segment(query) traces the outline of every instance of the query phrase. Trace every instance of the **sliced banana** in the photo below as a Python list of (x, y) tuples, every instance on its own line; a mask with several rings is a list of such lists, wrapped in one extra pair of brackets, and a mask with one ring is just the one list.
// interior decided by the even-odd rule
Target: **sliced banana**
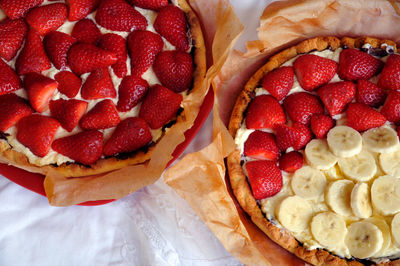
[(326, 178), (324, 174), (320, 171), (309, 166), (305, 166), (295, 172), (292, 178), (291, 182), (291, 186), (294, 193), (299, 196), (306, 199), (310, 199), (317, 198), (322, 195), (325, 189), (326, 185)]
[(361, 221), (351, 224), (348, 228), (348, 232), (345, 238), (345, 242), (352, 256), (357, 258), (362, 259), (368, 258), (373, 256), (380, 251), (383, 245), (383, 235), (381, 231), (377, 226), (372, 223), (365, 221)]
[(314, 216), (311, 222), (311, 232), (313, 236), (320, 244), (329, 249), (335, 250), (343, 246), (345, 237), (347, 233), (346, 223), (342, 217), (332, 212), (323, 212)]
[(351, 193), (351, 199), (350, 201), (352, 210), (355, 215), (360, 218), (367, 218), (371, 216), (372, 214), (372, 208), (370, 198), (370, 190), (368, 184), (359, 182), (361, 183), (359, 183), (355, 184)]
[(399, 213), (395, 215), (391, 223), (391, 231), (393, 239), (394, 242), (397, 247), (400, 247), (400, 213)]
[(366, 150), (362, 150), (359, 154), (346, 158), (339, 158), (338, 164), (343, 173), (348, 177), (356, 181), (364, 182), (369, 180), (374, 177), (377, 170), (377, 168), (374, 157)]
[(370, 151), (382, 153), (389, 153), (393, 152), (399, 148), (399, 139), (396, 131), (389, 127), (382, 127), (369, 129), (369, 130), (363, 133), (363, 140), (364, 144)]
[(339, 164), (335, 164), (335, 165), (327, 170), (324, 171), (324, 173), (328, 179), (333, 180), (343, 179), (345, 178), (343, 174), (338, 165)]
[(326, 141), (321, 139), (314, 139), (308, 143), (305, 149), (305, 156), (308, 163), (313, 167), (320, 170), (326, 170), (332, 167), (336, 164), (337, 160), (337, 157), (331, 153), (331, 152)]
[(327, 140), (329, 147), (333, 154), (341, 158), (345, 158), (353, 156), (361, 152), (362, 146), (362, 138), (359, 132), (350, 127), (346, 126), (336, 126), (329, 131), (327, 135)]
[(400, 150), (396, 150), (396, 151), (389, 153), (384, 153), (380, 154), (379, 159), (380, 164), (383, 171), (387, 174), (396, 177), (400, 178)]
[(290, 196), (284, 199), (276, 210), (276, 214), (280, 223), (287, 229), (294, 232), (301, 232), (307, 229), (313, 214), (312, 206), (304, 199), (300, 197), (295, 195), (296, 196)]
[(330, 184), (325, 195), (325, 199), (330, 208), (336, 213), (340, 215), (348, 217), (353, 215), (352, 209), (350, 203), (351, 195), (354, 185), (353, 181), (348, 180), (344, 179), (340, 180), (334, 182)]
[(383, 215), (392, 215), (400, 211), (400, 179), (392, 176), (386, 175), (387, 176), (382, 176), (376, 179), (373, 183), (371, 187), (371, 200), (374, 207), (376, 209)]
[(379, 228), (382, 233), (383, 240), (382, 247), (374, 256), (377, 257), (381, 256), (389, 247), (391, 244), (391, 235), (390, 228), (384, 219), (380, 217), (371, 217), (363, 221), (369, 222), (375, 225)]

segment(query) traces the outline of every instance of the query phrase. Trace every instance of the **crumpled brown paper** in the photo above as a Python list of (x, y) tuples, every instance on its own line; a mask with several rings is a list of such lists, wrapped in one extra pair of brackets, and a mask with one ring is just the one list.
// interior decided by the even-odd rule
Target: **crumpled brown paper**
[[(188, 155), (165, 173), (165, 181), (192, 206), (195, 211), (219, 239), (228, 251), (246, 265), (303, 265), (303, 262), (275, 244), (250, 221), (237, 204), (229, 189), (229, 180), (225, 176), (226, 172), (224, 160), (235, 148), (234, 140), (229, 134), (226, 127), (233, 106), (237, 96), (250, 76), (265, 62), (268, 56), (289, 46), (311, 37), (328, 35), (345, 36), (370, 36), (400, 41), (400, 26), (399, 5), (396, 1), (344, 0), (293, 0), (276, 2), (266, 7), (260, 20), (260, 25), (258, 34), (259, 40), (250, 41), (246, 44), (247, 52), (232, 51), (227, 58), (212, 82), (215, 93), (214, 114), (213, 142), (201, 151)], [(217, 35), (212, 47), (228, 48), (224, 39), (219, 39)], [(232, 21), (237, 20), (232, 14)]]

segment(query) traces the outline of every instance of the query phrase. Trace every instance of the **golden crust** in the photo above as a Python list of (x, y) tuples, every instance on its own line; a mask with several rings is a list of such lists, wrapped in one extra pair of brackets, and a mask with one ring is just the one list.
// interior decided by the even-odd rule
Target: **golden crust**
[[(319, 249), (310, 250), (303, 246), (286, 230), (282, 230), (266, 219), (252, 193), (248, 182), (241, 165), (241, 155), (239, 150), (236, 150), (227, 157), (227, 165), (231, 187), (236, 198), (243, 209), (250, 217), (253, 223), (257, 225), (269, 238), (284, 248), (305, 261), (314, 265), (361, 265), (363, 264), (355, 260), (346, 260), (332, 254), (325, 250)], [(374, 48), (382, 47), (386, 44), (392, 46), (396, 52), (396, 44), (389, 40), (381, 40), (369, 37), (364, 37), (355, 39), (347, 37), (340, 39), (336, 37), (319, 37), (306, 40), (294, 46), (284, 50), (268, 59), (267, 63), (263, 66), (251, 77), (238, 97), (232, 112), (229, 124), (229, 132), (234, 138), (237, 131), (241, 126), (248, 105), (254, 95), (254, 91), (265, 74), (277, 68), (287, 61), (295, 57), (300, 54), (307, 53), (314, 50), (322, 51), (328, 48), (334, 50), (340, 47), (361, 48), (364, 44), (369, 43)], [(393, 265), (400, 264), (400, 260), (385, 262), (383, 265)]]

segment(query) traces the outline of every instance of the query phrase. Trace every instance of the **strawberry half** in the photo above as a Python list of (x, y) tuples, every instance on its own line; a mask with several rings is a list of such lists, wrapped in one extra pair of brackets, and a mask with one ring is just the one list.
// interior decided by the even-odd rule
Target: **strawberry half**
[(46, 110), (49, 102), (56, 89), (57, 89), (58, 83), (54, 80), (42, 75), (35, 73), (28, 73), (25, 77), (24, 82), (24, 86), (27, 91), (29, 101), (34, 110), (41, 113)]
[(126, 76), (127, 74), (127, 62), (126, 64), (127, 56), (127, 47), (126, 40), (121, 36), (117, 34), (109, 33), (109, 34), (102, 35), (98, 41), (98, 46), (103, 49), (113, 52), (114, 52), (117, 57), (118, 61), (114, 64), (111, 66), (114, 72), (117, 77), (122, 78)]
[(262, 87), (265, 89), (273, 96), (279, 101), (283, 99), (288, 93), (293, 86), (294, 80), (294, 72), (293, 68), (288, 66), (284, 66), (267, 73), (263, 78), (261, 82)]
[(61, 2), (52, 4), (36, 7), (30, 10), (25, 19), (30, 26), (34, 29), (39, 32), (39, 34), (43, 36), (50, 32), (55, 30), (59, 28), (63, 24), (67, 18), (68, 13), (67, 6)]
[(71, 36), (78, 40), (79, 42), (84, 43), (96, 45), (98, 40), (102, 35), (99, 29), (93, 21), (89, 19), (83, 19), (79, 21), (74, 25), (74, 26), (71, 33)]
[(58, 91), (67, 96), (71, 98), (75, 97), (78, 93), (81, 87), (82, 83), (81, 79), (73, 73), (68, 71), (62, 71), (57, 73), (54, 77), (54, 78), (58, 83)]
[(26, 24), (23, 19), (13, 20), (5, 19), (0, 22), (0, 56), (6, 60), (9, 61), (14, 58), (18, 51), (21, 47), (28, 30), (28, 26)]
[(128, 0), (129, 3), (133, 5), (141, 8), (154, 10), (157, 11), (164, 7), (168, 5), (168, 0)]
[(380, 109), (381, 114), (385, 116), (387, 120), (396, 124), (400, 122), (400, 92), (398, 91), (390, 91), (383, 106), (381, 110)]
[(101, 69), (94, 70), (88, 77), (81, 90), (81, 94), (82, 98), (87, 100), (107, 98), (116, 98), (116, 91), (113, 84), (111, 77), (107, 68), (99, 68)]
[(300, 123), (295, 122), (292, 126), (293, 129), (297, 130), (299, 137), (299, 142), (294, 145), (293, 147), (295, 150), (299, 150), (304, 148), (312, 139), (313, 138), (311, 130), (306, 126)]
[(350, 103), (347, 112), (347, 125), (353, 128), (358, 131), (364, 131), (373, 128), (382, 126), (386, 122), (386, 118), (380, 113), (376, 110), (372, 108), (367, 105), (360, 103)]
[(50, 101), (50, 104), (49, 104), (51, 115), (58, 120), (63, 128), (69, 132), (70, 132), (77, 126), (79, 121), (86, 111), (88, 106), (88, 103), (84, 101), (73, 99), (67, 100), (59, 99), (54, 101)]
[(378, 85), (379, 86), (384, 89), (395, 90), (400, 90), (400, 55), (395, 54), (391, 54), (388, 58), (379, 78)]
[(32, 8), (39, 5), (39, 4), (43, 3), (44, 0), (0, 0), (0, 7), (9, 18), (14, 20), (25, 16), (28, 11)]
[(17, 74), (16, 74), (12, 68), (1, 59), (0, 60), (0, 95), (6, 94), (19, 89), (21, 88), (21, 81)]
[(290, 152), (285, 154), (280, 157), (279, 162), (279, 168), (284, 171), (287, 172), (292, 173), (299, 169), (303, 166), (303, 158), (302, 154), (296, 151), (292, 151)]
[(299, 146), (300, 139), (300, 135), (298, 131), (295, 129), (284, 124), (279, 124), (275, 126), (275, 133), (276, 143), (279, 150), (280, 151), (285, 151), (289, 148), (292, 147)]
[(356, 87), (354, 83), (347, 81), (338, 82), (330, 83), (322, 87), (318, 90), (318, 94), (325, 106), (331, 116), (333, 116), (342, 113), (345, 108), (346, 108), (347, 104), (351, 102), (354, 98), (356, 93)]
[(317, 138), (325, 138), (328, 132), (334, 125), (335, 124), (333, 119), (329, 116), (322, 114), (316, 114), (311, 117), (311, 129), (314, 134)]
[(4, 95), (0, 95), (0, 132), (4, 132), (8, 129), (16, 124), (20, 119), (33, 113), (33, 111), (26, 100), (12, 93)]
[(268, 128), (273, 127), (278, 124), (282, 124), (286, 122), (285, 114), (281, 106), (277, 100), (271, 96), (267, 95), (261, 95), (254, 98), (250, 103), (247, 111), (246, 120), (246, 127), (249, 129), (257, 129)]
[(121, 82), (119, 88), (118, 94), (119, 98), (117, 106), (118, 111), (122, 112), (126, 112), (130, 110), (138, 104), (145, 96), (148, 90), (149, 86), (146, 80), (139, 77), (133, 76), (126, 76)]
[(383, 104), (385, 100), (387, 95), (386, 91), (374, 83), (371, 82), (367, 80), (363, 80), (361, 79), (357, 81), (357, 87), (356, 100), (357, 102), (366, 104), (372, 107), (377, 107)]
[(252, 190), (254, 198), (258, 200), (274, 196), (276, 194), (281, 191), (283, 183), (282, 180), (282, 174), (280, 170), (276, 164), (276, 162), (264, 160), (259, 161), (251, 161), (246, 163), (245, 165)]
[(54, 65), (58, 69), (65, 68), (67, 65), (67, 53), (71, 46), (77, 41), (72, 37), (65, 33), (56, 31), (52, 31), (45, 36), (43, 40), (44, 47), (47, 54), (49, 58)]
[(284, 108), (292, 121), (295, 122), (301, 123), (305, 125), (309, 125), (312, 114), (323, 113), (323, 108), (318, 98), (315, 96), (305, 92), (298, 92), (292, 94), (285, 98), (283, 104)]
[(82, 118), (80, 122), (81, 128), (85, 130), (96, 129), (104, 129), (114, 127), (118, 125), (120, 121), (120, 118), (117, 110), (114, 104), (109, 98), (98, 103), (86, 114)]
[(255, 159), (276, 161), (278, 159), (279, 153), (275, 140), (275, 138), (273, 134), (261, 131), (256, 130), (250, 134), (248, 138), (244, 144), (244, 155)]
[(95, 10), (98, 5), (100, 1), (101, 0), (67, 0), (65, 1), (69, 9), (68, 18), (69, 21), (78, 21), (85, 18), (88, 15), (93, 11)]

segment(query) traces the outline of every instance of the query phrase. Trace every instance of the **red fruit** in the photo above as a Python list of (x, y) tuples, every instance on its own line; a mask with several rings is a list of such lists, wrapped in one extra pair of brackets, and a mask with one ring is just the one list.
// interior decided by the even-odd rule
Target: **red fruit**
[(311, 129), (317, 138), (325, 138), (328, 132), (334, 125), (334, 120), (330, 117), (326, 115), (322, 114), (316, 114), (311, 117)]
[(13, 20), (5, 19), (0, 22), (0, 56), (9, 62), (13, 58), (14, 58), (20, 48), (27, 33), (28, 29), (26, 24), (23, 19)]
[(282, 174), (275, 162), (271, 161), (261, 160), (263, 161), (251, 161), (246, 163), (245, 165), (252, 190), (254, 198), (258, 200), (274, 196), (276, 194), (282, 189), (283, 182), (282, 181)]
[(10, 66), (5, 63), (1, 58), (0, 61), (0, 95), (6, 94), (19, 89), (21, 88), (21, 82), (19, 77), (18, 76)]
[(287, 172), (292, 173), (299, 169), (303, 166), (303, 158), (302, 154), (296, 151), (292, 151), (290, 152), (285, 154), (281, 156), (281, 158), (279, 160), (279, 168), (284, 171)]
[(386, 118), (380, 113), (376, 110), (372, 108), (367, 105), (360, 103), (350, 103), (347, 112), (347, 125), (353, 128), (358, 131), (364, 131), (373, 128), (382, 126), (386, 122)]
[(58, 69), (65, 68), (67, 65), (67, 53), (70, 48), (76, 41), (75, 39), (67, 34), (62, 32), (54, 31), (46, 35), (43, 40), (44, 47), (49, 58), (54, 65)]
[(148, 90), (149, 86), (146, 80), (139, 77), (131, 76), (127, 76), (121, 81), (118, 92), (119, 98), (117, 106), (118, 111), (122, 112), (126, 112), (130, 110), (138, 104), (145, 96)]
[(399, 123), (400, 121), (400, 92), (398, 91), (390, 91), (382, 108), (380, 111), (382, 115), (384, 115), (388, 121), (395, 123)]
[(157, 129), (161, 127), (175, 117), (177, 112), (180, 107), (181, 102), (183, 98), (182, 95), (176, 93), (162, 86), (157, 84), (149, 89), (147, 95), (143, 101), (140, 109), (139, 116), (145, 120), (149, 125), (151, 129)]
[(69, 51), (67, 56), (69, 65), (73, 72), (79, 75), (86, 73), (91, 72), (97, 69), (107, 67), (116, 63), (118, 59), (115, 53), (102, 49), (90, 44), (79, 43), (72, 46)]
[(384, 63), (380, 60), (367, 53), (361, 51), (356, 49), (345, 49), (340, 53), (339, 62), (339, 66), (338, 73), (340, 78), (346, 80), (354, 81), (360, 79), (368, 79), (377, 74), (382, 70)]
[(98, 5), (100, 1), (101, 0), (66, 0), (66, 4), (67, 4), (69, 10), (68, 19), (70, 21), (78, 21), (84, 18), (93, 11), (95, 10), (95, 9)]
[(298, 150), (303, 149), (312, 139), (313, 137), (310, 129), (306, 126), (300, 123), (296, 123), (295, 121), (292, 126), (293, 129), (297, 130), (299, 137), (299, 142), (292, 147), (296, 150)]
[(147, 124), (143, 119), (136, 117), (131, 117), (124, 120), (118, 125), (113, 133), (109, 139), (106, 143), (104, 147), (103, 154), (106, 156), (112, 156), (121, 153), (131, 152), (136, 150), (146, 145), (152, 140), (152, 136), (149, 128)]
[(284, 66), (267, 73), (264, 77), (261, 82), (262, 87), (265, 89), (273, 96), (279, 101), (283, 99), (288, 93), (293, 86), (294, 80), (294, 72), (292, 67)]
[(146, 18), (142, 15), (135, 9), (124, 1), (122, 0), (102, 0), (97, 11), (95, 17), (96, 22), (103, 27), (109, 30), (120, 31), (125, 31), (130, 32), (136, 30), (145, 30), (147, 26), (147, 22)]
[(70, 132), (77, 126), (79, 121), (86, 111), (87, 109), (88, 103), (84, 101), (73, 99), (69, 100), (59, 99), (54, 101), (50, 101), (50, 104), (49, 104), (51, 115), (58, 120), (63, 128), (69, 132)]
[(39, 157), (44, 157), (49, 151), (52, 143), (60, 124), (56, 119), (38, 114), (31, 114), (33, 115), (26, 116), (19, 120), (17, 124), (17, 140), (25, 146), (30, 149), (33, 154)]
[(96, 129), (104, 129), (114, 127), (118, 125), (120, 121), (120, 118), (117, 110), (114, 104), (109, 98), (98, 103), (86, 114), (82, 118), (80, 122), (81, 128), (85, 130)]
[(24, 82), (24, 86), (27, 91), (29, 101), (34, 110), (41, 113), (46, 110), (51, 97), (52, 97), (58, 85), (56, 81), (45, 76), (35, 73), (28, 73), (25, 77)]
[(116, 98), (116, 91), (113, 84), (111, 77), (107, 68), (101, 68), (92, 72), (88, 77), (81, 90), (81, 94), (82, 98), (87, 100), (107, 98)]
[(284, 108), (292, 121), (295, 122), (301, 123), (305, 125), (309, 125), (312, 114), (323, 113), (323, 108), (318, 98), (315, 96), (305, 92), (298, 92), (292, 94), (285, 98), (283, 104)]
[(122, 78), (126, 76), (127, 74), (127, 66), (126, 62), (127, 58), (127, 49), (126, 40), (121, 36), (117, 34), (110, 33), (104, 35), (100, 38), (98, 42), (98, 46), (103, 49), (113, 52), (114, 52), (117, 57), (118, 61), (114, 64), (111, 66), (114, 72), (117, 77)]
[(157, 11), (164, 7), (168, 5), (168, 0), (128, 0), (129, 3), (133, 5), (141, 8), (155, 10)]
[(275, 132), (276, 142), (277, 146), (280, 151), (285, 151), (290, 147), (292, 147), (299, 146), (300, 140), (300, 136), (299, 132), (295, 129), (284, 124), (280, 124), (275, 126)]
[(52, 149), (61, 154), (70, 158), (76, 162), (82, 164), (89, 165), (94, 163), (102, 156), (103, 142), (103, 135), (101, 132), (94, 130), (90, 131), (85, 131), (69, 136), (55, 140), (52, 145)]
[(57, 73), (54, 77), (54, 78), (58, 83), (58, 91), (67, 96), (71, 98), (75, 97), (78, 93), (81, 87), (82, 83), (81, 79), (73, 73), (68, 71), (62, 71)]
[(325, 106), (331, 116), (333, 116), (342, 113), (345, 108), (346, 108), (347, 104), (351, 102), (355, 96), (356, 92), (356, 86), (351, 82), (347, 81), (338, 82), (330, 83), (322, 87), (318, 90), (318, 94)]
[(20, 119), (33, 113), (33, 111), (26, 100), (12, 93), (4, 95), (0, 95), (0, 132), (4, 132), (8, 129), (16, 124)]
[(248, 138), (244, 144), (244, 155), (253, 158), (263, 160), (269, 160), (276, 161), (279, 155), (279, 152), (276, 144), (274, 135), (270, 133), (265, 132), (257, 130), (250, 134)]
[(36, 7), (30, 10), (25, 19), (30, 26), (34, 29), (39, 32), (39, 34), (43, 36), (50, 32), (55, 30), (59, 28), (63, 24), (67, 18), (68, 13), (67, 6), (61, 2), (52, 4)]
[(380, 87), (384, 89), (396, 90), (400, 90), (400, 55), (395, 54), (391, 54), (388, 58), (379, 78), (378, 85)]
[(281, 106), (277, 100), (271, 96), (267, 95), (261, 95), (254, 98), (250, 103), (247, 111), (246, 120), (246, 127), (249, 129), (256, 129), (269, 128), (273, 127), (278, 124), (282, 124), (286, 122), (285, 114)]
[(76, 38), (79, 42), (84, 43), (96, 45), (98, 40), (102, 35), (99, 29), (93, 21), (89, 19), (82, 19), (75, 24), (72, 30), (71, 35), (72, 37)]
[(189, 48), (189, 44), (187, 35), (188, 27), (184, 12), (179, 8), (175, 6), (169, 5), (160, 10), (154, 22), (154, 28), (157, 32), (178, 49), (182, 51), (187, 51)]
[(51, 68), (51, 64), (47, 56), (41, 39), (39, 33), (32, 29), (30, 29), (27, 35), (24, 46), (18, 56), (16, 62), (16, 69), (18, 74), (22, 75), (26, 74), (30, 72), (36, 72), (40, 73), (40, 72)]
[(193, 60), (190, 54), (183, 52), (175, 50), (176, 51), (164, 51), (159, 53), (156, 58), (154, 62), (153, 68), (156, 75), (162, 84), (166, 87), (178, 93), (187, 90), (190, 86), (192, 81), (193, 73)]
[(128, 44), (129, 52), (131, 59), (131, 74), (139, 77), (148, 70), (149, 67), (152, 66), (157, 55), (162, 49), (164, 45), (164, 43), (160, 35), (154, 33), (149, 31), (143, 30), (139, 30), (131, 33), (128, 38)]
[(43, 3), (44, 0), (0, 0), (0, 7), (9, 18), (14, 20), (25, 16), (28, 11), (29, 10), (34, 7), (42, 3)]
[(386, 91), (375, 84), (367, 80), (361, 80), (361, 79), (357, 81), (357, 87), (356, 100), (357, 102), (366, 104), (372, 107), (377, 107), (381, 105), (382, 105), (385, 100), (387, 95)]
[(310, 91), (314, 90), (324, 84), (329, 82), (334, 76), (336, 73), (338, 68), (338, 64), (334, 61), (326, 58), (311, 54), (306, 54), (299, 57), (295, 60), (293, 65), (295, 72), (297, 78), (299, 82), (301, 87), (305, 90)]

